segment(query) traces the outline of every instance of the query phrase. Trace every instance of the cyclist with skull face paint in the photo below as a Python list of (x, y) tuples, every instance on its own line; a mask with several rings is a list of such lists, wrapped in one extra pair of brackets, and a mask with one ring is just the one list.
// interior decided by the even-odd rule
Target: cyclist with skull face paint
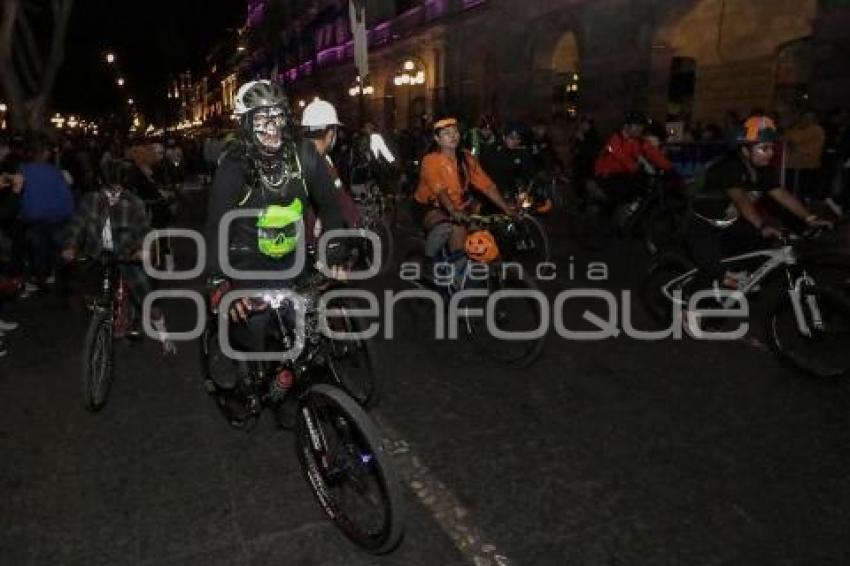
[[(326, 230), (344, 228), (344, 223), (332, 178), (325, 163), (310, 141), (294, 139), (291, 117), (285, 95), (280, 87), (266, 80), (249, 82), (237, 92), (235, 113), (242, 119), (241, 134), (225, 150), (211, 188), (208, 205), (206, 227), (208, 285), (214, 305), (226, 288), (288, 288), (294, 280), (225, 280), (219, 259), (220, 247), (224, 247), (233, 268), (243, 271), (279, 272), (293, 268), (298, 242), (298, 225), (309, 208), (314, 207)], [(251, 351), (262, 351), (265, 337), (265, 316), (248, 317), (253, 306), (249, 300), (241, 299), (231, 305), (230, 320), (238, 324), (230, 331), (235, 342)], [(245, 217), (234, 220), (229, 226), (227, 242), (219, 242), (219, 228), (225, 213), (239, 209), (261, 210), (259, 217)], [(345, 251), (338, 248), (327, 253), (330, 265), (342, 263)]]

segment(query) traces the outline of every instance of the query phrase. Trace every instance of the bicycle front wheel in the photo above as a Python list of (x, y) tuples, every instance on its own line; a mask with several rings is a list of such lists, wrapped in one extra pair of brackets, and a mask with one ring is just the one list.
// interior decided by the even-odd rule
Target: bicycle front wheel
[(809, 280), (801, 284), (799, 303), (795, 306), (790, 293), (786, 293), (769, 316), (767, 327), (769, 343), (776, 354), (789, 365), (811, 376), (822, 378), (850, 377), (850, 275), (848, 264), (834, 263), (830, 265), (824, 264), (807, 268)]
[(324, 512), (348, 538), (361, 548), (375, 554), (387, 553), (397, 546), (404, 532), (404, 508), (400, 483), (389, 454), (385, 452), (376, 427), (364, 411), (342, 390), (326, 384), (313, 385), (299, 400), (296, 430), (296, 447), (303, 472)]
[(503, 266), (491, 266), (491, 271), (486, 281), (477, 281), (469, 276), (464, 284), (464, 290), (486, 289), (486, 296), (465, 298), (461, 301), (459, 311), (468, 334), (478, 350), (487, 357), (500, 364), (519, 369), (527, 367), (534, 363), (542, 353), (547, 329), (543, 325), (547, 301), (529, 274), (518, 273), (514, 268)]
[(81, 375), (84, 406), (89, 412), (97, 412), (102, 409), (108, 398), (114, 374), (113, 326), (111, 312), (104, 310), (95, 310), (89, 324), (82, 353)]
[(535, 272), (540, 265), (550, 262), (550, 245), (548, 236), (545, 229), (539, 220), (531, 216), (524, 216), (516, 223), (517, 229), (517, 236), (514, 244), (517, 257), (525, 266)]
[(681, 297), (684, 293), (684, 287), (691, 282), (691, 278), (687, 278), (674, 286), (670, 284), (673, 280), (692, 270), (694, 266), (686, 259), (675, 254), (664, 254), (652, 267), (640, 286), (640, 298), (644, 309), (651, 318), (652, 322), (664, 328), (669, 327), (674, 318), (677, 307), (669, 295), (678, 291)]

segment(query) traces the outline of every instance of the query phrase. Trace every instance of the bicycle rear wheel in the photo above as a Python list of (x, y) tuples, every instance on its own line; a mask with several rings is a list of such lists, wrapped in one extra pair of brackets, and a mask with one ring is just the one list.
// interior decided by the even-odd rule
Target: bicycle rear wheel
[(795, 310), (789, 293), (785, 293), (769, 316), (767, 327), (769, 343), (776, 354), (789, 365), (807, 374), (821, 378), (834, 378), (850, 376), (850, 274), (850, 264), (843, 261), (814, 264), (805, 268), (810, 280), (801, 285), (800, 310)]
[(382, 554), (393, 550), (399, 543), (404, 531), (404, 506), (400, 484), (389, 454), (384, 451), (377, 429), (361, 407), (340, 389), (326, 384), (313, 385), (299, 400), (296, 430), (296, 447), (303, 472), (324, 512), (348, 538), (361, 548), (375, 554)]
[(81, 375), (84, 407), (91, 412), (97, 412), (101, 410), (108, 399), (114, 375), (113, 324), (110, 311), (96, 309), (89, 323), (82, 354)]
[(542, 353), (547, 329), (543, 324), (548, 315), (544, 310), (548, 304), (530, 275), (519, 274), (515, 269), (493, 266), (486, 281), (477, 281), (468, 277), (464, 284), (464, 290), (485, 289), (487, 296), (462, 299), (459, 310), (469, 337), (480, 352), (495, 362), (518, 369), (527, 367), (534, 363)]

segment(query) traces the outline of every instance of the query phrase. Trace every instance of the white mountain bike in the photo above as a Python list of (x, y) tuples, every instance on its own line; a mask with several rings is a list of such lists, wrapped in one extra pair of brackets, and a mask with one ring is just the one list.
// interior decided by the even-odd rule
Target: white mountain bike
[[(761, 250), (724, 259), (721, 263), (730, 273), (738, 267), (760, 261), (761, 265), (739, 282), (737, 293), (722, 300), (722, 307), (730, 308), (743, 296), (752, 295), (775, 272), (785, 273), (783, 288), (776, 305), (769, 311), (766, 330), (768, 342), (773, 350), (783, 361), (808, 374), (823, 378), (850, 376), (850, 256), (814, 254), (811, 243), (821, 235), (822, 229), (798, 237), (782, 236), (779, 247)], [(692, 262), (680, 256), (668, 254), (661, 257), (651, 269), (641, 291), (643, 301), (650, 315), (657, 320), (671, 320), (674, 307), (682, 308), (688, 297), (688, 290), (698, 271)]]

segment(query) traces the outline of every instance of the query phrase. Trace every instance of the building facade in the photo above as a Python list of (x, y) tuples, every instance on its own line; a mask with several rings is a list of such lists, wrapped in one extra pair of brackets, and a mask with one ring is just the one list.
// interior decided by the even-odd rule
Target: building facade
[[(755, 107), (781, 111), (812, 101), (813, 30), (818, 14), (818, 0), (370, 0), (366, 2), (370, 66), (368, 95), (358, 95), (347, 0), (249, 0), (245, 31), (250, 53), (238, 68), (241, 79), (273, 75), (284, 83), (294, 101), (309, 101), (316, 95), (334, 102), (349, 123), (368, 116), (386, 128), (406, 127), (423, 114), (453, 113), (471, 120), (485, 112), (525, 121), (581, 111), (595, 114), (603, 124), (614, 124), (626, 109), (643, 109), (658, 118), (722, 121), (728, 111), (746, 112)], [(411, 67), (424, 81), (400, 81)]]

